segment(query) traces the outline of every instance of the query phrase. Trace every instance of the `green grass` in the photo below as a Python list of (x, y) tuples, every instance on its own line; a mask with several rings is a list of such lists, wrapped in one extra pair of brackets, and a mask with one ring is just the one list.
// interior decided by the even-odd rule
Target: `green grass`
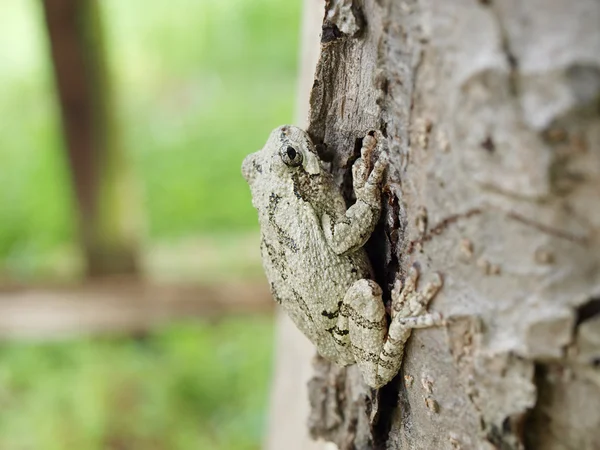
[(265, 417), (267, 386), (271, 365), (271, 319), (257, 317), (227, 319), (216, 323), (184, 324), (169, 326), (141, 339), (112, 338), (80, 339), (57, 343), (38, 344), (22, 343), (0, 345), (0, 449), (5, 450), (70, 450), (133, 449), (137, 450), (240, 449), (260, 449)]

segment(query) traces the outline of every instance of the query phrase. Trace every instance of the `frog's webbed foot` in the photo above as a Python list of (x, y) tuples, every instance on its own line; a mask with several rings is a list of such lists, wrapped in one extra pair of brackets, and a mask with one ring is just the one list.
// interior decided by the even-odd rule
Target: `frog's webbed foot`
[(385, 319), (385, 308), (382, 301), (380, 288), (374, 281), (364, 279), (356, 281), (348, 290), (343, 301), (333, 336), (340, 354), (352, 354), (367, 384), (375, 389), (388, 383), (398, 372), (402, 363), (404, 348), (412, 329), (440, 325), (444, 323), (441, 315), (436, 313), (427, 313), (427, 305), (440, 289), (442, 285), (441, 275), (435, 274), (431, 282), (427, 283), (422, 290), (417, 290), (418, 270), (414, 265), (409, 272), (403, 289), (401, 283), (396, 283), (392, 294), (393, 305), (397, 307), (388, 330)]
[[(381, 132), (376, 131), (371, 134), (367, 134), (363, 139), (360, 158), (356, 160), (352, 167), (353, 177), (353, 186), (356, 199), (371, 205), (376, 205), (379, 209), (381, 185), (383, 179), (383, 175), (388, 165), (387, 154), (384, 150), (384, 145), (385, 139)], [(372, 162), (375, 150), (379, 147), (379, 151), (374, 166)]]
[[(353, 177), (353, 185), (356, 202), (347, 210), (343, 216), (335, 217), (325, 213), (322, 218), (322, 227), (326, 239), (332, 249), (338, 254), (342, 254), (354, 251), (363, 246), (371, 234), (379, 218), (381, 209), (381, 186), (383, 179), (383, 175), (387, 166), (387, 155), (383, 150), (385, 139), (380, 132), (375, 132), (364, 137), (361, 152), (361, 157), (356, 160), (352, 167)], [(375, 155), (377, 157), (373, 165), (372, 161)], [(380, 151), (375, 154), (376, 148)]]
[[(423, 325), (428, 326), (441, 324), (442, 318), (439, 313), (427, 314), (427, 308), (428, 304), (435, 296), (442, 286), (442, 280), (441, 275), (437, 272), (433, 274), (433, 279), (427, 283), (422, 290), (418, 290), (419, 271), (416, 265), (412, 265), (409, 271), (404, 284), (399, 280), (396, 280), (392, 293), (392, 306), (391, 310), (392, 322), (396, 321), (404, 324), (415, 323), (426, 323), (431, 322), (431, 325)], [(419, 317), (419, 321), (415, 321), (416, 317)]]

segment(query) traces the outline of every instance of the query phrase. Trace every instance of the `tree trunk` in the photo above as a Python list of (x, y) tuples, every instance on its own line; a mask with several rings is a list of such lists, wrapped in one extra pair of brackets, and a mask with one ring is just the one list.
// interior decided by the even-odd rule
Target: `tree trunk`
[(105, 49), (99, 0), (44, 0), (43, 4), (63, 122), (64, 133), (78, 210), (79, 232), (87, 267), (87, 274), (91, 276), (117, 275), (135, 275), (138, 271), (138, 241), (139, 221), (133, 180), (126, 156), (122, 149), (113, 103), (113, 95)]
[(393, 382), (377, 392), (366, 388), (355, 366), (341, 369), (319, 358), (309, 388), (311, 404), (310, 432), (345, 449), (600, 449), (600, 103), (600, 2), (596, 0), (458, 0), (454, 1), (328, 0), (321, 38), (321, 53), (310, 98), (309, 134), (333, 155), (332, 170), (350, 199), (350, 168), (366, 132), (379, 128), (388, 139), (390, 160), (382, 219), (367, 247), (379, 282), (387, 295), (396, 276), (402, 278), (411, 263), (418, 262), (425, 280), (435, 271), (442, 273), (445, 285), (429, 307), (447, 317), (447, 326), (413, 331), (400, 373)]

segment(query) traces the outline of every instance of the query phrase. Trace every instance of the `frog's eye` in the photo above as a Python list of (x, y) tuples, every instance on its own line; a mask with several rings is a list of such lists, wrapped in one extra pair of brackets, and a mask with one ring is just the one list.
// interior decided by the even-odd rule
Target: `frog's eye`
[(303, 159), (303, 155), (292, 146), (288, 146), (281, 149), (280, 154), (282, 159), (285, 164), (292, 167), (296, 167), (302, 164)]

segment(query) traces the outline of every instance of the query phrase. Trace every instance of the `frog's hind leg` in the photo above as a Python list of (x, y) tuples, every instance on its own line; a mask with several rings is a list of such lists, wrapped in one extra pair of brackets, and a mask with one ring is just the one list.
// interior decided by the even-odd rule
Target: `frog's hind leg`
[(353, 283), (347, 291), (340, 307), (336, 325), (333, 328), (333, 337), (340, 355), (339, 362), (346, 365), (356, 363), (361, 367), (361, 372), (366, 373), (362, 366), (370, 366), (377, 362), (388, 328), (385, 309), (382, 299), (382, 290), (376, 282), (366, 279), (362, 279)]
[(373, 387), (378, 387), (384, 384), (379, 381), (379, 373), (384, 366), (386, 372), (394, 370), (393, 355), (384, 354), (388, 326), (384, 304), (382, 298), (382, 290), (376, 282), (366, 279), (361, 279), (352, 284), (346, 293), (340, 308), (334, 336), (340, 355), (345, 355), (348, 360), (344, 363), (349, 364), (356, 362), (367, 384)]
[(417, 275), (416, 268), (411, 270), (404, 290), (397, 284), (392, 294), (393, 306), (401, 305), (400, 311), (396, 310), (388, 330), (384, 307), (381, 295), (381, 289), (374, 281), (363, 279), (356, 282), (350, 287), (345, 296), (340, 310), (336, 327), (336, 341), (339, 346), (350, 347), (345, 351), (352, 354), (367, 384), (372, 387), (377, 388), (387, 384), (398, 372), (401, 365), (405, 345), (413, 328), (423, 328), (442, 324), (442, 317), (438, 314), (428, 314), (425, 307), (441, 287), (441, 279), (436, 273), (436, 278), (421, 291), (416, 290)]

